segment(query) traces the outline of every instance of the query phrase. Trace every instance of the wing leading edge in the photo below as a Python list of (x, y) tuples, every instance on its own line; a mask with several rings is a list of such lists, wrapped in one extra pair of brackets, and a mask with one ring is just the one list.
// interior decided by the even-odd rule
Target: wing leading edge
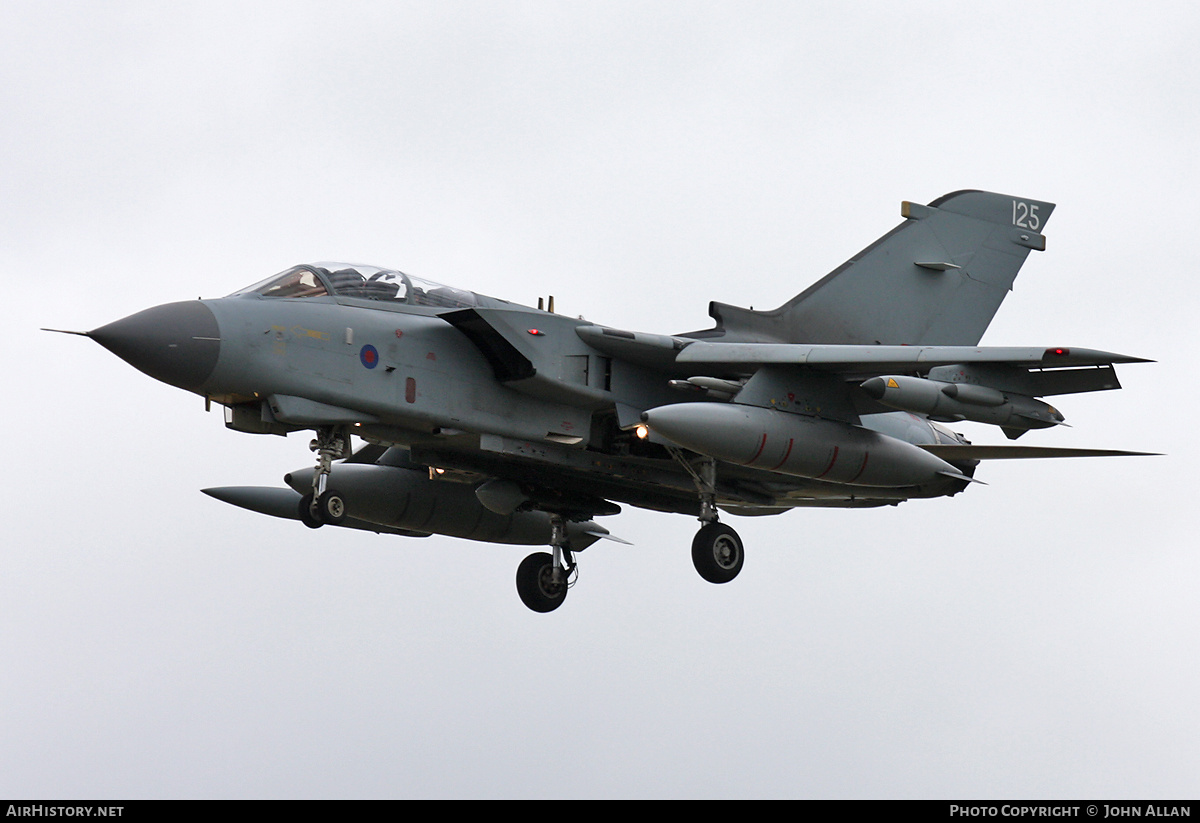
[(767, 365), (804, 365), (815, 369), (852, 373), (877, 372), (965, 364), (989, 364), (1041, 369), (1070, 367), (1109, 366), (1118, 363), (1152, 362), (1147, 359), (1090, 349), (1053, 347), (898, 346), (772, 344), (698, 342), (689, 343), (676, 357), (676, 363), (698, 366), (726, 367), (733, 365), (754, 369)]

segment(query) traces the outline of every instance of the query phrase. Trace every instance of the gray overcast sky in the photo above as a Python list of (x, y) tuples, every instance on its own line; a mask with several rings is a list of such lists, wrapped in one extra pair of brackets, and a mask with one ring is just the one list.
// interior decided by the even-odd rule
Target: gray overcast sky
[[(0, 573), (0, 797), (662, 796), (935, 797), (1195, 797), (1200, 791), (1200, 571), (1195, 534), (1197, 296), (1195, 262), (1200, 14), (1193, 4), (1024, 3), (38, 3), (3, 0), (0, 55), (0, 251), (6, 287), (4, 431), (13, 435)], [(744, 573), (729, 586), (706, 585), (690, 566), (691, 518), (629, 510), (604, 524), (636, 546), (599, 545), (582, 555), (582, 578), (558, 613), (535, 616), (518, 602), (512, 576), (525, 548), (320, 531), (234, 509), (197, 492), (208, 485), (278, 484), (284, 472), (311, 464), (306, 440), (229, 433), (199, 398), (149, 380), (90, 341), (35, 331), (40, 326), (89, 329), (157, 303), (228, 293), (299, 261), (336, 258), (376, 263), (526, 303), (553, 292), (559, 310), (620, 327), (667, 333), (707, 327), (707, 300), (774, 307), (898, 223), (900, 200), (926, 201), (963, 187), (1056, 201), (1046, 253), (1033, 255), (983, 342), (995, 345), (1077, 345), (1156, 358), (1159, 363), (1119, 369), (1124, 391), (1060, 398), (1072, 429), (1031, 433), (1022, 443), (1160, 450), (1163, 458), (989, 463), (963, 496), (878, 511), (798, 511), (777, 518), (732, 519), (749, 547)], [(974, 442), (1005, 442), (997, 430), (964, 423)]]

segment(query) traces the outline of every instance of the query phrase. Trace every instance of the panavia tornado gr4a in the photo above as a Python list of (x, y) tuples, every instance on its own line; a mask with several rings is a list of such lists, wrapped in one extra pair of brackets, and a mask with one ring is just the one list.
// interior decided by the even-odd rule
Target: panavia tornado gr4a
[[(1119, 388), (1113, 365), (1142, 359), (1076, 347), (980, 347), (978, 343), (1029, 253), (1046, 247), (1042, 232), (1055, 204), (981, 191), (958, 191), (924, 205), (902, 204), (903, 223), (776, 310), (756, 311), (716, 302), (708, 306), (715, 327), (671, 336), (613, 328), (426, 281), (393, 269), (335, 263), (300, 265), (223, 298), (165, 304), (83, 333), (148, 375), (224, 406), (226, 426), (240, 432), (283, 435), (311, 429), (317, 466), (285, 475), (286, 488), (227, 487), (204, 490), (222, 501), (313, 527), (339, 526), (411, 537), (438, 534), (496, 543), (547, 546), (519, 563), (516, 589), (528, 608), (547, 613), (562, 604), (577, 569), (577, 553), (603, 538), (617, 540), (593, 518), (618, 514), (621, 503), (700, 518), (691, 554), (699, 575), (716, 584), (732, 581), (743, 567), (743, 542), (719, 515), (773, 515), (798, 507), (872, 507), (957, 494), (971, 484), (980, 461), (989, 459), (1112, 455), (1132, 452), (972, 444), (942, 424), (966, 420), (997, 425), (1009, 438), (1063, 423), (1063, 415), (1041, 397)], [(352, 434), (366, 443), (352, 452)]]

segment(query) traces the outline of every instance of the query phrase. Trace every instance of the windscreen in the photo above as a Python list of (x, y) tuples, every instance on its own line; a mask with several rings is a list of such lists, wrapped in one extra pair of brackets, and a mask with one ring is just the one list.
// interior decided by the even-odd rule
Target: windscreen
[(472, 292), (411, 276), (399, 271), (364, 265), (337, 263), (320, 263), (298, 266), (239, 291), (230, 296), (253, 295), (269, 298), (300, 298), (332, 295), (384, 302), (391, 304), (453, 308), (465, 308), (479, 305), (478, 297)]

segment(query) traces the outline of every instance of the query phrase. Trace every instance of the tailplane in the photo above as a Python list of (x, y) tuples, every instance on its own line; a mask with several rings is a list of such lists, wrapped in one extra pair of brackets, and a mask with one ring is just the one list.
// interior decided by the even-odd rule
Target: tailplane
[(926, 205), (903, 202), (901, 210), (904, 222), (788, 302), (773, 311), (756, 311), (713, 301), (708, 309), (717, 327), (683, 336), (702, 338), (718, 337), (727, 342), (761, 342), (880, 345), (977, 345), (1013, 283), (1030, 250), (1045, 250), (1044, 228), (1055, 206), (1051, 203), (974, 190), (949, 193)]

